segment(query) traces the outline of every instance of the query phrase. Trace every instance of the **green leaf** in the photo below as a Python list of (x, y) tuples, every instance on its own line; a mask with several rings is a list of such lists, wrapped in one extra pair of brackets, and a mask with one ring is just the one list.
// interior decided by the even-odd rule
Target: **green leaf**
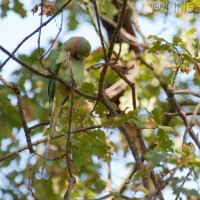
[(157, 41), (165, 41), (165, 42), (167, 41), (163, 38), (161, 38), (155, 35), (149, 35), (147, 39), (153, 39)]
[(71, 10), (69, 16), (68, 26), (69, 30), (75, 30), (77, 27), (79, 23), (78, 24), (77, 17), (76, 19), (77, 13), (73, 10)]
[(91, 83), (86, 82), (84, 83), (83, 84), (81, 88), (81, 92), (82, 91), (88, 94), (94, 94), (95, 93), (95, 89), (93, 84)]
[(0, 13), (2, 18), (6, 16), (7, 16), (7, 12), (9, 11), (9, 0), (3, 0), (0, 5), (0, 10), (1, 12)]
[(168, 130), (161, 128), (163, 129), (158, 129), (157, 137), (158, 145), (159, 147), (165, 151), (168, 151), (173, 152), (174, 143), (171, 139), (170, 141), (169, 135), (168, 137), (169, 132)]
[(200, 43), (199, 38), (194, 38), (194, 43), (195, 41), (194, 47), (194, 51), (195, 57), (198, 57), (199, 55)]
[(167, 157), (171, 157), (170, 156), (167, 152), (161, 151), (163, 152), (154, 151), (156, 150), (152, 150), (150, 151), (147, 153), (146, 153), (145, 157), (152, 162), (153, 166), (157, 166), (161, 164), (160, 163), (164, 161), (164, 159), (165, 161)]
[(151, 113), (152, 118), (156, 121), (157, 124), (162, 124), (162, 122), (164, 118), (164, 114), (163, 110), (159, 107), (157, 107), (153, 109)]
[(98, 158), (102, 158), (107, 160), (109, 156), (110, 147), (106, 145), (105, 140), (105, 135), (104, 131), (103, 131), (99, 129), (99, 130), (90, 131), (90, 133), (83, 133), (78, 135), (74, 135), (71, 139), (72, 149), (73, 161), (73, 165), (77, 168), (79, 168), (88, 164), (92, 162), (92, 156), (97, 154)]
[(95, 112), (98, 116), (99, 115), (100, 118), (103, 118), (107, 112), (107, 109), (104, 104), (100, 103), (97, 103), (96, 107), (95, 108)]
[(106, 16), (112, 19), (113, 19), (114, 11), (116, 11), (116, 9), (112, 2), (113, 1), (107, 0), (105, 0), (105, 4), (104, 7)]
[(157, 53), (159, 51), (163, 52), (164, 51), (168, 51), (170, 54), (172, 52), (174, 48), (173, 47), (170, 43), (166, 44), (163, 44), (155, 43), (154, 42), (153, 47), (149, 48), (148, 53)]
[(181, 55), (177, 54), (174, 53), (173, 56), (174, 64), (175, 62), (176, 66), (181, 66), (182, 65), (184, 60)]
[(186, 61), (190, 62), (191, 64), (195, 64), (195, 62), (193, 58), (189, 55), (185, 53), (182, 54), (182, 55)]
[(14, 5), (13, 10), (17, 13), (22, 17), (25, 17), (26, 15), (26, 10), (24, 10), (23, 5), (20, 1), (16, 0), (14, 1)]
[(199, 192), (197, 190), (193, 189), (189, 190), (191, 189), (186, 189), (182, 187), (177, 187), (177, 184), (173, 184), (173, 188), (174, 192), (172, 193), (176, 194), (176, 195), (181, 193), (189, 197), (189, 196), (198, 197), (199, 199), (200, 195)]
[(183, 43), (182, 39), (178, 36), (174, 36), (173, 38), (173, 42), (174, 44)]
[(173, 133), (174, 132), (173, 128), (168, 126), (164, 126), (158, 125), (158, 129), (161, 130), (162, 130), (169, 133)]

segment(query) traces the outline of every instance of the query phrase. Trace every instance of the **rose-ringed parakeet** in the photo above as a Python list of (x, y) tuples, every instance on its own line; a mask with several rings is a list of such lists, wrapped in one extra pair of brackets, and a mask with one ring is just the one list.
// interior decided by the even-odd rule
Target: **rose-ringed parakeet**
[[(48, 62), (48, 66), (51, 70), (53, 72), (66, 82), (75, 84), (76, 87), (80, 87), (83, 81), (84, 77), (85, 58), (89, 55), (91, 50), (91, 46), (89, 42), (83, 37), (72, 37), (66, 41), (61, 47), (54, 50), (53, 49)], [(70, 93), (63, 84), (55, 80), (51, 79), (49, 82), (48, 90), (49, 102), (49, 112), (51, 116), (50, 123), (50, 134), (47, 143), (47, 148), (45, 154), (44, 162), (47, 158), (48, 154), (48, 146), (53, 135), (54, 134), (57, 122), (61, 114), (62, 107), (68, 98)], [(43, 162), (43, 168), (44, 164)]]
[[(62, 79), (71, 84), (73, 80), (76, 87), (80, 87), (83, 81), (84, 77), (85, 58), (90, 54), (91, 48), (90, 43), (83, 37), (72, 37), (65, 42), (61, 48), (54, 49), (52, 53), (48, 63), (51, 70), (55, 73)], [(50, 111), (50, 115), (52, 115), (50, 123), (50, 136), (54, 133), (57, 121), (60, 116), (62, 107), (68, 98), (70, 93), (63, 84), (52, 79), (49, 82), (48, 92), (49, 100)]]

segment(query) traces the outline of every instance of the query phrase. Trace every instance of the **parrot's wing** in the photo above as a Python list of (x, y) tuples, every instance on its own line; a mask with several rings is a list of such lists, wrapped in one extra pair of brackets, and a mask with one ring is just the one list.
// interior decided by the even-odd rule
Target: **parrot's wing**
[[(52, 70), (51, 71), (57, 74), (59, 69), (60, 64), (57, 64), (56, 62), (61, 52), (61, 49), (59, 48), (52, 50), (48, 63), (48, 67)], [(53, 114), (52, 113), (53, 104), (55, 93), (55, 80), (51, 79), (49, 81), (48, 89), (49, 105), (49, 115)]]
[(59, 57), (61, 53), (61, 48), (58, 48), (53, 50), (52, 49), (48, 63), (48, 67), (50, 68), (52, 72), (56, 73), (58, 70), (57, 60)]
[(70, 51), (61, 51), (56, 61), (56, 64), (62, 64), (60, 63), (68, 64), (70, 59)]

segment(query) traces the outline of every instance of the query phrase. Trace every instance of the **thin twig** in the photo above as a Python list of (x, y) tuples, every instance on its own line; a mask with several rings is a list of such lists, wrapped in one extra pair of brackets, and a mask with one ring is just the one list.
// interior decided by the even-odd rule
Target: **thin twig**
[(31, 183), (32, 181), (31, 182), (32, 177), (32, 173), (33, 169), (34, 168), (30, 167), (29, 170), (28, 184), (28, 189), (31, 193), (31, 194), (34, 199), (34, 200), (38, 200), (38, 199), (34, 193), (32, 189)]
[(101, 42), (102, 48), (103, 48), (104, 56), (106, 62), (109, 60), (106, 53), (106, 48), (105, 47), (104, 40), (101, 28), (99, 16), (98, 10), (96, 2), (96, 0), (92, 0), (92, 2), (94, 6), (96, 16), (97, 20), (98, 30)]
[(172, 87), (174, 87), (176, 78), (177, 78), (178, 72), (180, 68), (181, 67), (178, 67), (175, 72), (174, 77), (173, 75)]
[(73, 175), (71, 162), (70, 155), (70, 146), (71, 136), (71, 132), (72, 116), (73, 110), (74, 98), (74, 94), (72, 91), (71, 96), (71, 103), (69, 113), (69, 119), (68, 126), (67, 135), (66, 150), (66, 162), (69, 175), (71, 178)]
[(111, 39), (110, 44), (108, 51), (108, 59), (110, 60), (113, 50), (114, 46), (115, 43), (119, 34), (121, 28), (123, 24), (125, 17), (127, 4), (128, 2), (128, 0), (124, 0), (122, 4), (122, 7), (120, 15), (118, 20), (116, 29), (114, 31)]
[(30, 127), (29, 128), (30, 130), (35, 129), (41, 126), (46, 126), (50, 124), (50, 122), (48, 121), (44, 121), (46, 122), (41, 122), (37, 124)]
[(136, 98), (135, 87), (135, 83), (131, 82), (127, 77), (122, 74), (116, 66), (111, 66), (111, 70), (112, 69), (117, 73), (120, 78), (121, 78), (130, 86), (132, 93), (133, 108), (136, 109), (137, 108), (136, 105)]
[[(1, 162), (18, 154), (19, 153), (28, 149), (28, 148), (27, 144), (26, 146), (24, 146), (20, 148), (19, 148), (13, 152), (10, 153), (0, 158), (0, 162)], [(37, 140), (37, 141), (32, 143), (32, 146), (35, 146), (41, 143), (43, 143), (47, 141), (47, 137), (45, 137), (39, 140)], [(64, 136), (62, 135), (58, 136), (60, 137)]]
[(131, 179), (135, 173), (136, 173), (138, 168), (137, 169), (137, 165), (134, 165), (127, 176), (124, 180), (122, 184), (120, 186), (119, 190), (118, 190), (120, 194), (122, 194), (126, 188), (128, 184), (131, 180)]
[[(165, 112), (164, 115), (170, 116), (174, 117), (172, 116), (180, 116), (180, 114), (176, 112), (177, 113), (171, 113)], [(194, 114), (192, 112), (188, 112), (184, 114), (187, 116), (192, 115)], [(197, 114), (198, 115), (200, 115), (199, 111)]]
[(191, 131), (192, 128), (195, 124), (197, 114), (200, 108), (200, 104), (199, 102), (194, 110), (193, 115), (192, 113), (192, 117), (190, 121), (186, 127), (183, 138), (183, 142), (182, 145), (186, 144), (187, 140), (186, 142), (187, 138), (187, 134), (190, 130)]
[(41, 59), (45, 57), (49, 52), (51, 50), (57, 39), (62, 30), (63, 18), (63, 11), (61, 14), (61, 22), (59, 27), (57, 28), (59, 29), (57, 34), (51, 45), (47, 51), (41, 56)]
[(196, 92), (186, 89), (184, 90), (174, 90), (174, 94), (183, 94), (192, 95), (197, 97), (200, 98), (200, 93)]
[[(181, 192), (181, 190), (180, 190), (177, 195), (175, 199), (176, 200), (178, 200)], [(192, 172), (193, 171), (189, 171), (186, 176), (187, 179), (189, 177)], [(181, 185), (180, 188), (184, 188), (183, 187), (186, 181), (186, 179), (185, 179)]]
[(43, 21), (43, 16), (42, 12), (43, 14), (44, 0), (42, 0), (41, 3), (41, 9), (40, 22), (40, 26), (41, 28), (40, 28), (38, 32), (39, 32), (38, 37), (38, 49), (39, 59), (41, 56), (41, 46), (40, 45), (41, 37), (42, 27), (41, 26)]
[(164, 181), (160, 183), (161, 184), (157, 186), (159, 187), (147, 197), (147, 200), (152, 200), (154, 196), (155, 196), (165, 188), (173, 178), (175, 173), (176, 173), (176, 169), (174, 170), (173, 170), (168, 178)]
[[(64, 200), (69, 200), (70, 198), (71, 193), (74, 185), (76, 182), (76, 180), (73, 174), (72, 165), (70, 156), (70, 152), (71, 134), (72, 116), (73, 111), (74, 97), (74, 91), (71, 91), (71, 103), (69, 112), (69, 116), (68, 127), (67, 134), (66, 151), (66, 162), (68, 173), (69, 178), (68, 180), (69, 184), (66, 192), (64, 196)], [(75, 86), (73, 83), (73, 87)]]

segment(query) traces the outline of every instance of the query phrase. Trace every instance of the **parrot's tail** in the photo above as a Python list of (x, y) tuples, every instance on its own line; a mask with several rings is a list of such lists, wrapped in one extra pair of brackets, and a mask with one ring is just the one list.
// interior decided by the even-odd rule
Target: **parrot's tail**
[(46, 148), (44, 155), (43, 163), (42, 166), (41, 175), (43, 174), (45, 165), (46, 164), (46, 160), (48, 159), (49, 150), (52, 137), (54, 134), (57, 122), (59, 118), (61, 113), (62, 105), (59, 105), (55, 106), (51, 119), (50, 126), (50, 133), (47, 139), (47, 143)]
[(50, 136), (51, 138), (54, 134), (57, 122), (59, 118), (61, 113), (62, 105), (58, 105), (56, 106), (55, 107), (51, 118), (50, 127)]

